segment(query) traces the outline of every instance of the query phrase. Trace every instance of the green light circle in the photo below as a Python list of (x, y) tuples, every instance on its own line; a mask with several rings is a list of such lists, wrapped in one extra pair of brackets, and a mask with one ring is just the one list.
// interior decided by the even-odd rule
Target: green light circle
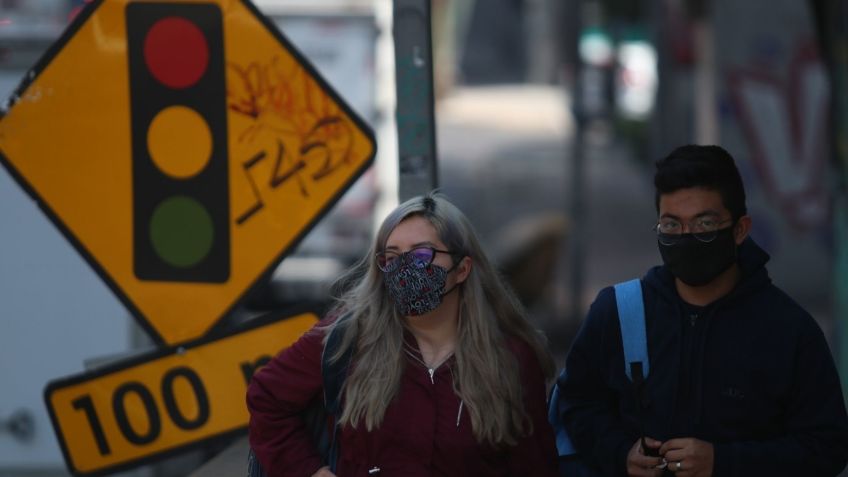
[(150, 237), (154, 250), (161, 259), (172, 266), (180, 268), (187, 268), (195, 265), (202, 261), (209, 253), (212, 247), (214, 236), (213, 224), (208, 211), (197, 200), (184, 196), (176, 196), (167, 199), (160, 203), (154, 211), (150, 223)]

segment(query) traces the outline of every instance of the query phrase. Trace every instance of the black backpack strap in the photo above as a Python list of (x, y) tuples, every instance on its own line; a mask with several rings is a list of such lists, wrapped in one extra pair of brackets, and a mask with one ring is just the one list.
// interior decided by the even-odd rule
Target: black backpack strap
[(345, 334), (338, 329), (341, 324), (350, 318), (350, 313), (340, 316), (335, 325), (328, 335), (322, 355), (322, 375), (324, 394), (324, 406), (326, 413), (332, 416), (333, 422), (333, 428), (328, 457), (328, 464), (332, 472), (336, 472), (339, 448), (337, 436), (338, 424), (342, 390), (355, 347), (351, 345), (338, 360), (334, 362), (330, 359), (341, 346)]
[(326, 411), (331, 414), (336, 414), (339, 409), (341, 398), (341, 393), (348, 370), (348, 367), (354, 351), (354, 346), (350, 346), (341, 357), (338, 361), (332, 362), (331, 358), (337, 351), (340, 347), (344, 337), (342, 332), (338, 327), (345, 321), (349, 320), (350, 314), (345, 314), (340, 317), (333, 328), (328, 335), (322, 355), (322, 361), (321, 363), (324, 394), (324, 402)]

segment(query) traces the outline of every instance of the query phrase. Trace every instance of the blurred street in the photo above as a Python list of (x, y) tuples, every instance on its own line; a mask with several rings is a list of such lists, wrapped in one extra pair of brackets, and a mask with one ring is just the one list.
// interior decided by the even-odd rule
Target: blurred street
[[(518, 243), (504, 243), (511, 228), (534, 217), (557, 215), (567, 218), (573, 150), (574, 128), (570, 115), (567, 92), (553, 87), (523, 86), (464, 88), (442, 100), (437, 111), (440, 181), (440, 187), (471, 218), (492, 258), (496, 261)], [(652, 166), (640, 164), (628, 149), (616, 141), (606, 124), (599, 122), (587, 130), (585, 181), (586, 223), (580, 228), (568, 222), (564, 239), (558, 248), (554, 274), (544, 296), (529, 308), (538, 325), (546, 330), (558, 358), (563, 358), (573, 333), (583, 316), (570, 316), (571, 306), (569, 275), (571, 237), (580, 232), (586, 237), (584, 288), (580, 308), (585, 310), (602, 287), (641, 275), (659, 259), (651, 226), (655, 217), (653, 202)]]

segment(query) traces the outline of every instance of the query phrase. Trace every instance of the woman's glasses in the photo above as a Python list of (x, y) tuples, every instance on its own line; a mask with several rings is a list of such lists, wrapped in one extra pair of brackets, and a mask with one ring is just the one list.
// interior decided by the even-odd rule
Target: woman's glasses
[(445, 253), (451, 255), (456, 255), (452, 252), (444, 250), (439, 250), (433, 247), (417, 247), (406, 252), (400, 253), (393, 251), (384, 251), (376, 253), (376, 260), (378, 268), (384, 272), (389, 272), (398, 268), (401, 263), (405, 260), (413, 266), (420, 269), (425, 268), (433, 262), (437, 253)]

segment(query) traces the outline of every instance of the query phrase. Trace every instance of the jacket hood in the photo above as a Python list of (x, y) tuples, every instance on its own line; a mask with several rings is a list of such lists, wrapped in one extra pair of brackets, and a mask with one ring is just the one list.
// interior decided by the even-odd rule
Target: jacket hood
[[(770, 284), (771, 280), (765, 267), (770, 258), (769, 254), (765, 251), (749, 236), (739, 246), (737, 252), (737, 262), (741, 270), (741, 279), (734, 289), (725, 298), (731, 298), (746, 295)], [(674, 276), (664, 264), (651, 268), (643, 278), (644, 282), (655, 289), (666, 299), (672, 301), (679, 301), (680, 299), (676, 290)]]

